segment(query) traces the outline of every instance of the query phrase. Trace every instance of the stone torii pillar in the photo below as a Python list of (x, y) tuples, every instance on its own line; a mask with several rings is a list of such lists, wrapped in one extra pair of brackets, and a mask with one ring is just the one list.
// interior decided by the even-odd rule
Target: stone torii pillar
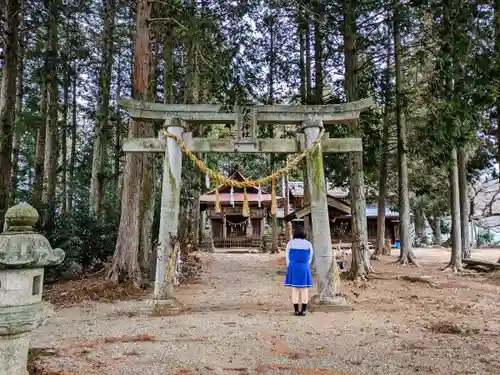
[[(331, 268), (336, 266), (333, 256), (328, 209), (327, 195), (325, 183), (322, 146), (321, 142), (312, 153), (307, 158), (308, 184), (310, 199), (312, 230), (312, 237), (314, 240), (314, 258), (318, 279), (317, 284), (318, 294), (313, 297), (313, 304), (331, 306), (345, 305), (345, 298), (339, 296), (338, 290), (339, 286), (336, 279), (332, 275)], [(311, 147), (323, 127), (323, 123), (321, 119), (312, 119), (304, 123), (304, 131), (306, 139), (306, 148)]]
[[(163, 162), (163, 170), (162, 191), (158, 248), (153, 301), (154, 305), (153, 310), (161, 310), (162, 308), (175, 307), (176, 301), (173, 295), (173, 280), (167, 280), (169, 261), (175, 245), (175, 239), (178, 233), (181, 181), (182, 159), (183, 158), (181, 149), (175, 140), (166, 136), (165, 139), (166, 150)], [(180, 119), (176, 118), (169, 118), (165, 120), (165, 129), (180, 138), (184, 132), (184, 128)], [(165, 136), (160, 132), (160, 139)]]

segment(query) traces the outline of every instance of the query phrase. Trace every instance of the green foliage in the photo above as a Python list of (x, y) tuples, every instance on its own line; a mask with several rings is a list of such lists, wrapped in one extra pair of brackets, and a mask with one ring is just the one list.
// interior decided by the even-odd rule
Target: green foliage
[(88, 216), (86, 212), (77, 211), (65, 217), (59, 216), (55, 223), (55, 230), (47, 237), (54, 248), (58, 247), (64, 250), (66, 254), (65, 261), (60, 265), (50, 270), (49, 276), (58, 278), (62, 275), (68, 277), (79, 276), (72, 274), (68, 275), (68, 273), (74, 272), (73, 265), (79, 265), (81, 271), (94, 267), (102, 267), (101, 265), (109, 260), (115, 250), (115, 246), (118, 230), (118, 224), (117, 219), (104, 222), (98, 222)]
[(441, 230), (441, 234), (450, 234), (451, 232), (451, 223), (448, 221), (444, 221), (446, 220), (441, 219), (440, 228)]
[(489, 231), (483, 231), (479, 233), (478, 232), (477, 241), (478, 246), (485, 245), (493, 244), (494, 238), (493, 234)]

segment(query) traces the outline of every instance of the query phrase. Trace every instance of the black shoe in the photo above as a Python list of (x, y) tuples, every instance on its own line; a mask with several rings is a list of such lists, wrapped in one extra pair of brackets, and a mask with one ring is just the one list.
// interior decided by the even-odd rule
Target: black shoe
[(300, 315), (303, 316), (307, 315), (306, 314), (307, 308), (307, 304), (302, 304), (302, 310), (300, 311)]
[(300, 315), (299, 310), (299, 306), (298, 304), (294, 304), (294, 312), (295, 316), (299, 316)]

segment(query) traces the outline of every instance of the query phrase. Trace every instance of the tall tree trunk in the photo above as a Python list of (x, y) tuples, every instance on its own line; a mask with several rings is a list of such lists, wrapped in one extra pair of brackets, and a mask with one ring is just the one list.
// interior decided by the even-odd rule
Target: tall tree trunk
[(299, 49), (300, 47), (299, 54), (299, 64), (300, 86), (300, 90), (301, 104), (306, 104), (307, 100), (307, 94), (306, 73), (305, 50), (305, 35), (307, 31), (306, 26), (308, 25), (304, 22), (303, 17), (299, 15), (298, 27)]
[[(42, 214), (42, 205), (43, 182), (44, 170), (46, 130), (47, 108), (47, 87), (44, 81), (40, 86), (40, 112), (42, 121), (37, 130), (36, 145), (34, 165), (33, 199), (33, 206)], [(48, 65), (45, 62), (45, 67)]]
[(434, 218), (435, 223), (434, 228), (434, 240), (437, 245), (441, 245), (442, 241), (441, 224), (441, 218), (439, 215), (435, 215)]
[[(365, 193), (363, 162), (363, 156), (362, 152), (354, 152), (349, 154), (350, 181), (351, 189), (351, 204), (352, 220), (351, 224), (352, 250), (352, 258), (350, 274), (351, 279), (365, 278), (371, 270), (369, 260), (367, 227)], [(357, 53), (356, 6), (356, 0), (344, 0), (344, 18), (343, 23), (345, 66), (345, 89), (348, 103), (349, 102), (358, 100), (358, 57)], [(362, 138), (362, 128), (359, 121), (350, 124), (350, 137)]]
[[(122, 208), (118, 237), (112, 265), (107, 277), (115, 283), (126, 280), (130, 280), (136, 285), (142, 285), (142, 276), (138, 258), (140, 242), (140, 230), (142, 222), (142, 215), (145, 208), (142, 191), (145, 187), (144, 182), (152, 184), (152, 181), (143, 181), (144, 166), (150, 164), (145, 161), (145, 155), (136, 153), (128, 153), (126, 157), (123, 175)], [(147, 100), (148, 92), (149, 64), (149, 36), (148, 21), (150, 14), (150, 3), (146, 0), (137, 0), (137, 9), (133, 72), (133, 93), (136, 100)], [(130, 119), (129, 138), (149, 137), (154, 132), (153, 124), (143, 123)]]
[(164, 104), (173, 104), (173, 43), (172, 26), (167, 24), (167, 29), (165, 33), (164, 42), (164, 49), (163, 53), (164, 57)]
[[(308, 103), (310, 79), (311, 68), (310, 67), (311, 62), (309, 49), (310, 47), (308, 24), (303, 14), (299, 14), (299, 24), (298, 29), (299, 33), (300, 53), (299, 61), (301, 104), (304, 105)], [(307, 205), (309, 200), (308, 196), (307, 169), (305, 161), (300, 165), (303, 175), (303, 182), (304, 204)], [(311, 226), (311, 219), (309, 215), (304, 218), (304, 227), (308, 239), (310, 240)], [(287, 185), (287, 190), (289, 190), (289, 185)], [(297, 207), (293, 208), (297, 210)]]
[(76, 159), (76, 149), (77, 127), (77, 90), (78, 68), (76, 60), (73, 65), (72, 72), (72, 116), (71, 131), (70, 135), (71, 139), (70, 156), (68, 168), (67, 185), (66, 192), (67, 190), (66, 201), (66, 212), (71, 214), (73, 208), (74, 188), (74, 175)]
[[(500, 78), (498, 78), (500, 73), (500, 0), (494, 0), (494, 13), (495, 35), (496, 64), (497, 80), (496, 78), (495, 102), (497, 117), (497, 145), (500, 145)], [(500, 147), (497, 147), (497, 163), (500, 163)], [(499, 177), (500, 180), (500, 174)]]
[[(122, 119), (120, 109), (117, 104), (115, 114), (116, 118), (115, 123), (115, 141), (114, 164), (113, 172), (114, 178), (114, 191), (119, 198), (121, 196), (120, 191), (119, 183), (120, 179), (120, 171), (121, 149), (121, 139), (123, 131)], [(121, 59), (122, 57), (120, 52), (118, 52), (117, 80), (116, 85), (116, 97), (119, 98), (121, 97), (122, 79), (122, 66)], [(117, 202), (118, 205), (121, 202)]]
[(472, 220), (471, 223), (472, 230), (471, 231), (471, 252), (476, 248), (477, 244), (477, 227), (474, 220)]
[(3, 228), (4, 215), (9, 206), (9, 189), (11, 185), (11, 164), (14, 122), (16, 106), (16, 85), (18, 61), (18, 33), (20, 2), (17, 0), (7, 0), (4, 6), (6, 20), (2, 32), (2, 36), (4, 43), (4, 57), (3, 61), (0, 94), (0, 228)]
[[(174, 62), (173, 57), (174, 50), (173, 49), (173, 27), (171, 23), (167, 21), (163, 41), (163, 65), (164, 69), (163, 74), (163, 100), (164, 104), (173, 104), (173, 66)], [(159, 232), (160, 210), (156, 210), (154, 217), (154, 223), (152, 232), (153, 238), (158, 238)], [(155, 261), (157, 257), (157, 246), (152, 249), (151, 260), (151, 267), (150, 278), (156, 274), (156, 268), (157, 262)], [(165, 194), (162, 190), (160, 194)], [(170, 8), (166, 11), (170, 12)], [(168, 16), (171, 13), (167, 13)]]
[(385, 220), (387, 185), (388, 166), (389, 154), (388, 146), (389, 138), (390, 112), (391, 84), (391, 71), (390, 67), (392, 55), (390, 25), (388, 25), (386, 68), (384, 74), (384, 91), (385, 89), (384, 106), (383, 133), (381, 144), (381, 153), (379, 183), (378, 199), (377, 232), (376, 249), (372, 256), (372, 259), (379, 259), (378, 257), (389, 253), (390, 249), (386, 249), (385, 237)]
[[(156, 193), (156, 181), (157, 159), (156, 155), (150, 154), (145, 154), (143, 166), (143, 187), (141, 199), (142, 203), (139, 252), (139, 263), (142, 273), (147, 276), (152, 276), (151, 267), (152, 263), (151, 260), (153, 252), (153, 225), (155, 209)], [(149, 75), (148, 83), (149, 87), (148, 100), (155, 101), (157, 94), (158, 73), (157, 75), (159, 60), (159, 43), (150, 44)], [(151, 131), (150, 136), (154, 137), (154, 127)], [(149, 39), (155, 39), (153, 34)]]
[(452, 249), (450, 262), (447, 268), (457, 271), (462, 269), (462, 255), (461, 232), (460, 218), (459, 177), (457, 154), (457, 149), (453, 147), (451, 154), (450, 181), (450, 205), (452, 226), (451, 230), (452, 240)]
[(319, 105), (323, 103), (323, 70), (322, 66), (323, 60), (323, 53), (322, 49), (323, 43), (323, 37), (321, 28), (322, 24), (321, 21), (324, 8), (321, 0), (316, 0), (315, 9), (316, 19), (314, 23), (314, 48), (315, 70), (315, 103)]
[(420, 203), (414, 210), (415, 232), (415, 242), (420, 244), (423, 243), (425, 234), (425, 216), (424, 211)]
[(401, 64), (402, 53), (400, 24), (401, 20), (401, 6), (399, 2), (394, 6), (393, 25), (393, 29), (395, 49), (395, 73), (396, 115), (398, 143), (397, 149), (398, 169), (398, 177), (400, 216), (400, 238), (401, 242), (399, 262), (402, 264), (416, 263), (412, 249), (412, 245), (410, 237), (410, 209), (408, 185), (407, 150), (407, 144), (406, 125), (402, 98), (403, 94), (403, 76)]
[(43, 192), (42, 201), (44, 208), (43, 223), (43, 227), (46, 233), (50, 233), (53, 229), (56, 203), (55, 196), (57, 177), (58, 149), (58, 102), (59, 96), (57, 74), (58, 52), (58, 32), (59, 0), (44, 0), (49, 11), (48, 32), (48, 42), (47, 46), (48, 50), (47, 81), (48, 107), (46, 125), (45, 158), (44, 165), (44, 178), (45, 188)]
[(433, 235), (433, 241), (432, 239), (433, 244), (435, 244), (440, 245), (442, 241), (441, 240), (441, 219), (439, 215), (435, 212), (431, 212), (433, 211), (427, 213), (428, 221), (432, 229)]
[[(268, 82), (269, 88), (267, 104), (272, 105), (274, 102), (275, 62), (275, 44), (276, 38), (274, 25), (275, 27), (276, 20), (274, 15), (270, 15), (268, 18), (269, 46), (268, 55), (269, 69)], [(271, 248), (271, 253), (278, 253), (278, 241), (279, 233), (277, 215), (275, 214), (271, 214), (272, 237)], [(275, 170), (276, 162), (276, 154), (270, 154), (269, 156), (271, 172)], [(274, 138), (274, 129), (272, 124), (269, 128), (270, 137)]]
[(64, 67), (64, 71), (65, 75), (63, 83), (63, 117), (61, 133), (61, 183), (63, 190), (63, 199), (61, 205), (61, 213), (64, 217), (67, 213), (66, 196), (67, 198), (67, 163), (68, 165), (67, 156), (67, 140), (68, 128), (69, 94), (71, 83), (71, 69), (68, 61), (65, 61)]
[(107, 151), (109, 143), (110, 133), (109, 122), (110, 88), (114, 54), (114, 43), (113, 39), (116, 11), (116, 0), (103, 0), (103, 18), (104, 24), (102, 42), (102, 58), (99, 76), (99, 105), (98, 120), (96, 125), (93, 149), (92, 169), (90, 185), (90, 194), (89, 215), (95, 219), (102, 219), (104, 211), (104, 194), (106, 174), (105, 169), (107, 162)]
[[(24, 0), (20, 0), (19, 25), (20, 32), (19, 39), (18, 68), (17, 84), (16, 103), (16, 111), (15, 116), (17, 124), (22, 118), (24, 91), (24, 65), (25, 43), (25, 32), (21, 31), (24, 29)], [(19, 162), (19, 157), (22, 135), (21, 131), (18, 129), (14, 129), (13, 153), (12, 156), (12, 170), (10, 200), (13, 202), (16, 198), (18, 186)]]
[(469, 211), (470, 205), (468, 195), (467, 168), (467, 156), (464, 148), (458, 148), (458, 163), (459, 185), (460, 214), (461, 230), (462, 259), (469, 259), (471, 256), (471, 248), (469, 236)]
[[(306, 100), (304, 104), (309, 104), (313, 102), (312, 87), (312, 73), (311, 75), (312, 67), (311, 49), (310, 30), (310, 21), (306, 13), (304, 16), (305, 48), (305, 72), (306, 94)], [(308, 173), (306, 159), (302, 164), (303, 180), (304, 207), (310, 204), (309, 188), (308, 183)], [(308, 240), (312, 241), (312, 224), (311, 215), (304, 216), (304, 227)]]
[(312, 98), (312, 79), (311, 70), (312, 64), (311, 51), (310, 28), (310, 20), (306, 17), (305, 24), (305, 43), (306, 65), (306, 85), (307, 99), (307, 103), (310, 103)]
[[(459, 182), (458, 151), (455, 143), (451, 150), (451, 163), (449, 173), (450, 203), (452, 238), (452, 249), (450, 262), (446, 269), (457, 271), (462, 269), (462, 242), (460, 214), (460, 195)], [(443, 0), (442, 9), (443, 26), (441, 30), (443, 58), (444, 62), (444, 67), (447, 71), (443, 76), (443, 81), (446, 91), (443, 100), (453, 100), (455, 95), (454, 92), (455, 87), (454, 82), (454, 78), (459, 66), (456, 60), (456, 56), (454, 52), (454, 25), (452, 12), (453, 0)]]
[[(156, 40), (155, 42), (151, 43), (150, 50), (151, 55), (150, 62), (149, 90), (149, 94), (148, 98), (153, 102), (156, 102), (158, 88), (159, 66), (159, 44)], [(155, 38), (154, 34), (150, 37), (154, 40)]]

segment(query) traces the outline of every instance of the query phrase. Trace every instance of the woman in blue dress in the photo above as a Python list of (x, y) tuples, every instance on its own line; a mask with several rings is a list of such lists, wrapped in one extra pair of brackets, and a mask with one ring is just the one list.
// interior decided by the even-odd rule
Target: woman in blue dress
[[(305, 316), (307, 308), (308, 298), (308, 288), (313, 288), (313, 280), (310, 268), (313, 256), (313, 251), (312, 244), (306, 238), (304, 228), (298, 227), (294, 230), (293, 239), (288, 242), (286, 248), (286, 256), (287, 270), (285, 282), (285, 287), (292, 287), (292, 301), (296, 316)], [(302, 304), (302, 308), (299, 312), (299, 298)]]

